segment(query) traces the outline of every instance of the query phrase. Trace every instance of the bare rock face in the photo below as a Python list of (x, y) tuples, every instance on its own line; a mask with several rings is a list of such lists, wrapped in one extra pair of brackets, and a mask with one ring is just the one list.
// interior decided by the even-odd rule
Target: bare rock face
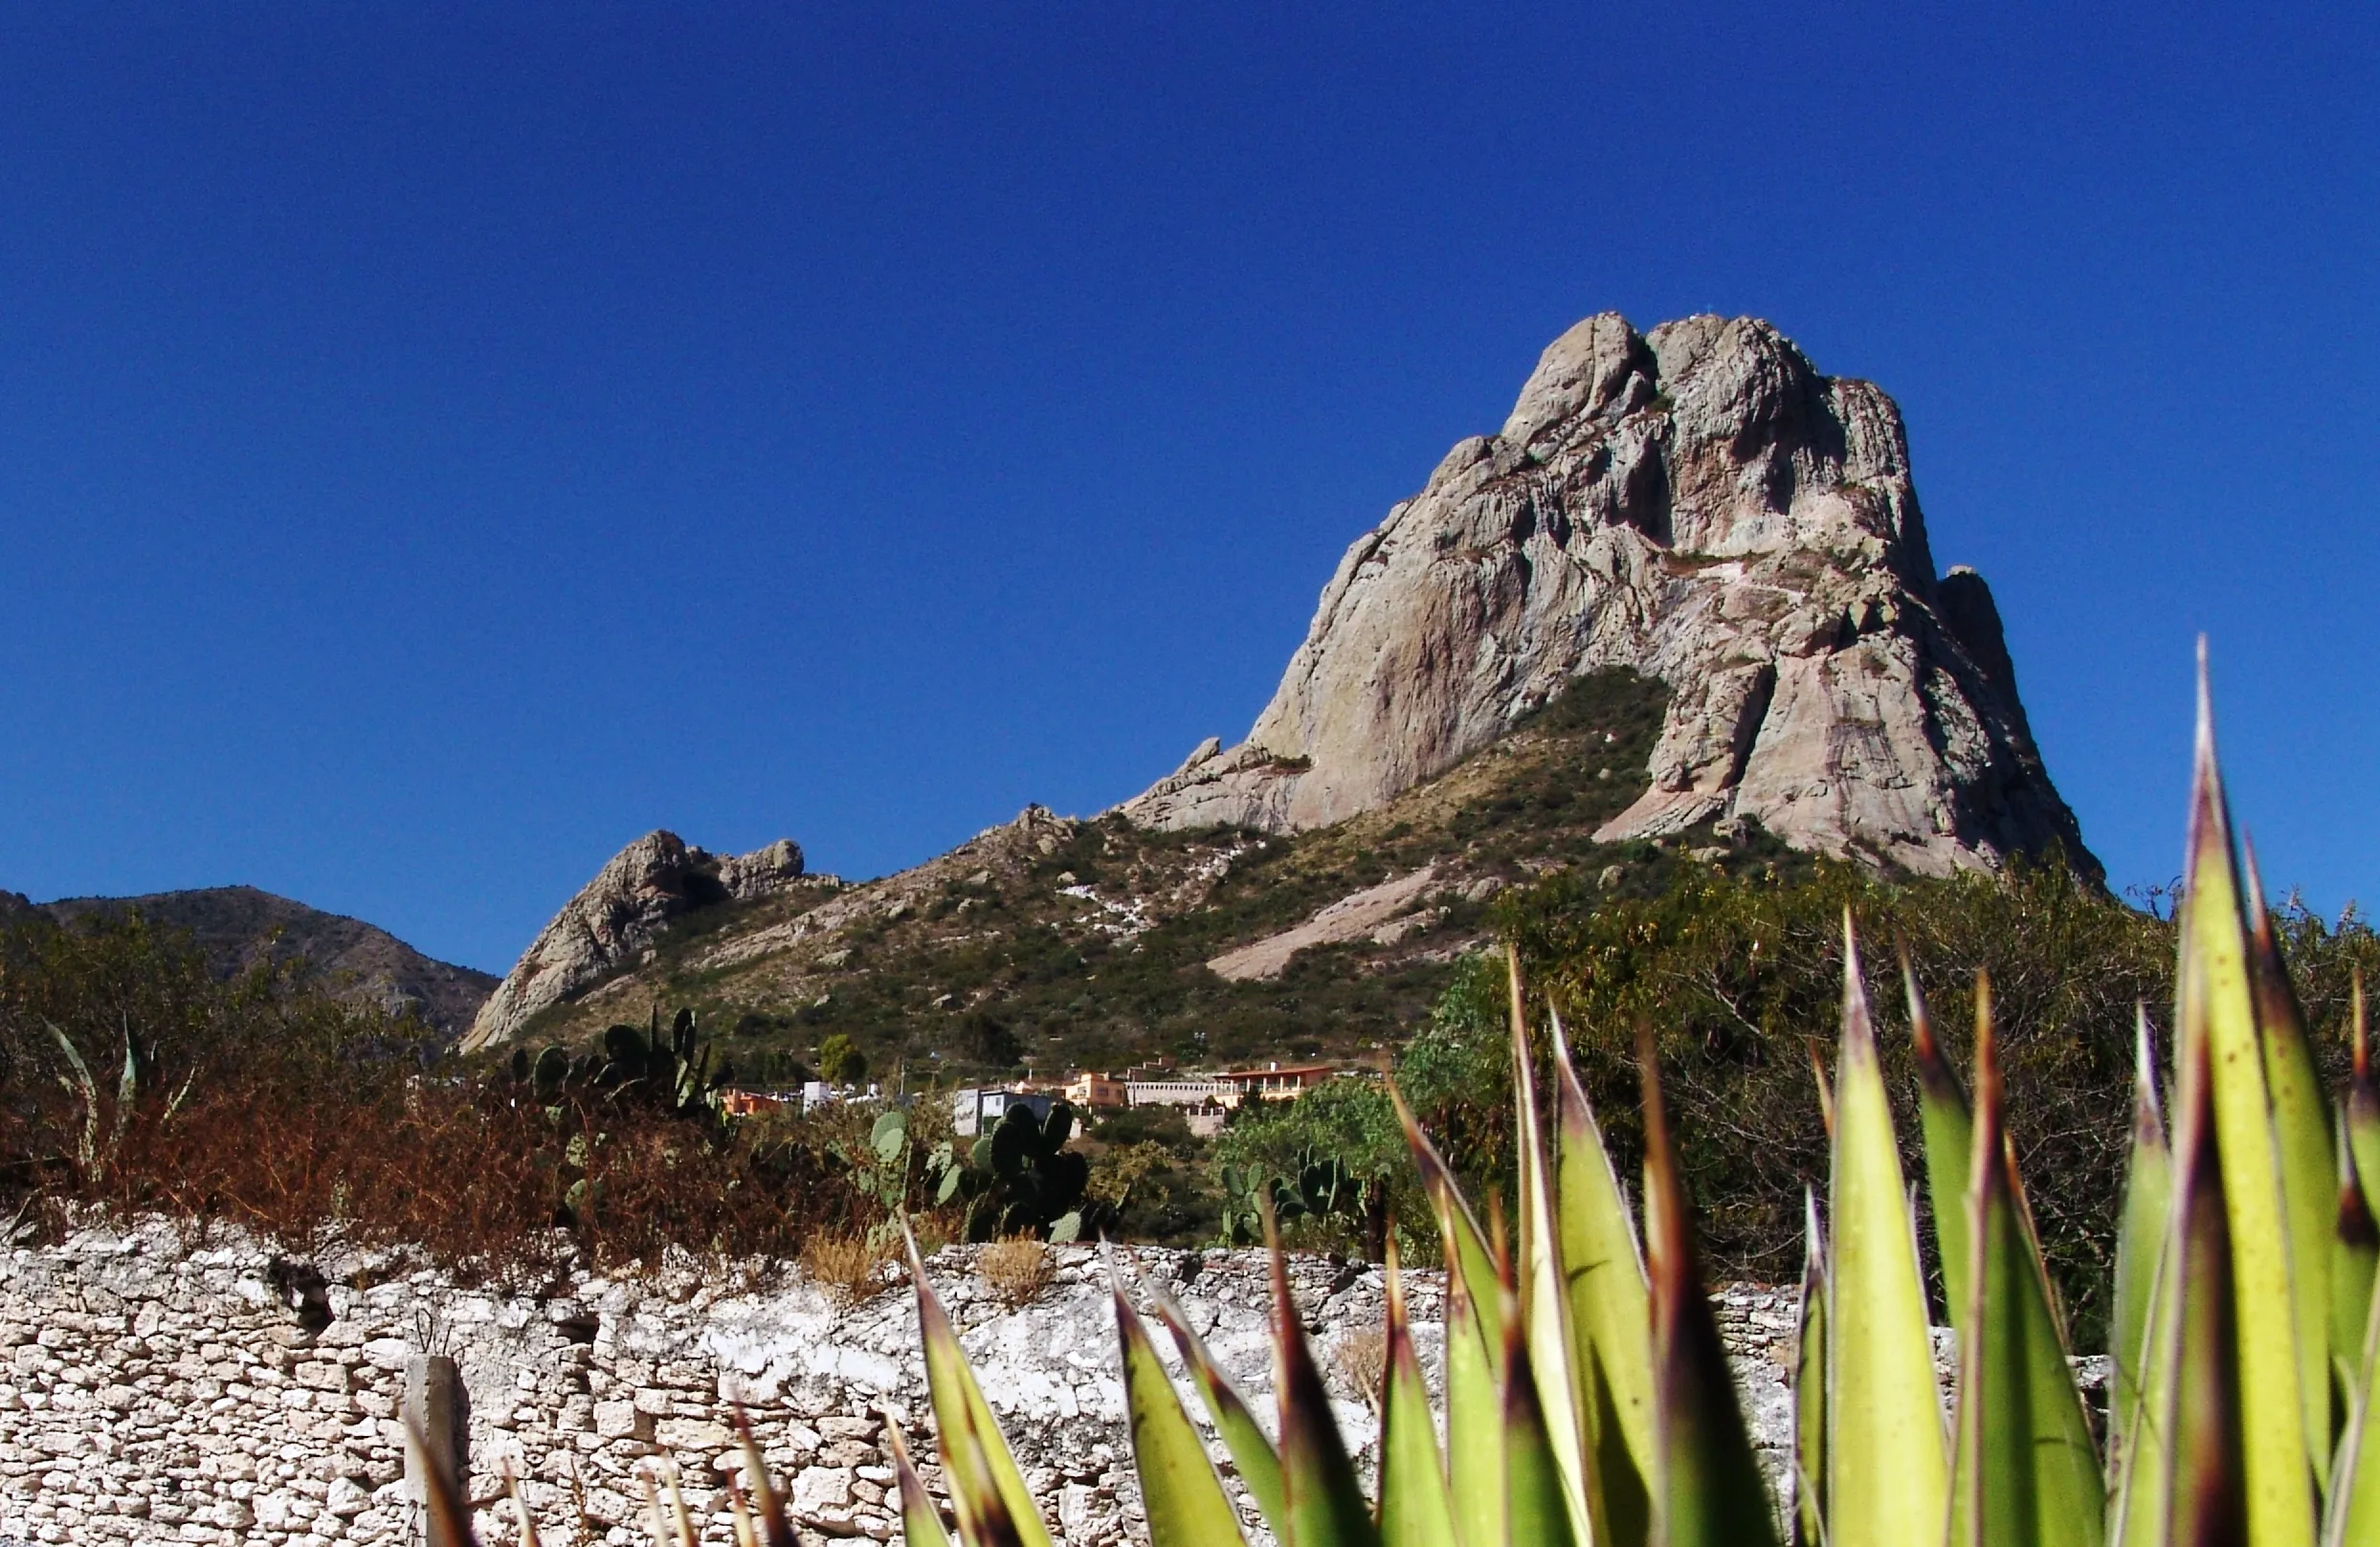
[(701, 908), (769, 895), (804, 875), (804, 857), (797, 844), (783, 839), (745, 855), (717, 857), (665, 830), (656, 830), (620, 851), (546, 925), (480, 1009), (461, 1046), (466, 1052), (508, 1040), (541, 1010), (582, 992), (646, 950), (671, 919)]
[(2071, 862), (2097, 871), (2033, 743), (1990, 589), (1970, 569), (1936, 579), (1897, 407), (1870, 383), (1823, 377), (1790, 341), (1760, 320), (1693, 316), (1641, 335), (1615, 313), (1581, 321), (1547, 348), (1500, 433), (1458, 443), (1417, 494), (1348, 548), (1274, 697), (1239, 746), (1202, 745), (1184, 767), (1122, 808), (1137, 824), (1171, 829), (1227, 823), (1280, 831), (1327, 825), (1379, 805), (1492, 740), (1587, 670), (1627, 665), (1663, 680), (1673, 692), (1647, 794), (1597, 834), (1607, 839), (1670, 834), (1713, 817), (1748, 816), (1794, 846), (1941, 874), (2061, 846)]

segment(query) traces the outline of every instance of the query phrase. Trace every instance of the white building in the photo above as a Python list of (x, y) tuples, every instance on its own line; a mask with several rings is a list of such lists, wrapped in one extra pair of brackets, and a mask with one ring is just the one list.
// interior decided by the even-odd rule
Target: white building
[(996, 1088), (963, 1088), (952, 1093), (951, 1099), (954, 1133), (960, 1138), (972, 1138), (990, 1131), (1012, 1107), (1023, 1106), (1033, 1111), (1037, 1118), (1046, 1120), (1056, 1098), (1049, 1094)]

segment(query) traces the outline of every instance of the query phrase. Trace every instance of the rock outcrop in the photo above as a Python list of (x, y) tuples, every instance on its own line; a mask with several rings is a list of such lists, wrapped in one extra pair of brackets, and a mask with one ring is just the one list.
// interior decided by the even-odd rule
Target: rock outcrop
[(1607, 840), (1670, 834), (1716, 818), (1749, 817), (1794, 846), (1941, 874), (2059, 846), (2075, 864), (2097, 870), (2032, 740), (1990, 589), (1970, 569), (1936, 578), (1897, 407), (1872, 384), (1822, 376), (1792, 343), (1763, 320), (1697, 315), (1641, 334), (1608, 313), (1579, 323), (1547, 348), (1501, 432), (1457, 444), (1418, 493), (1348, 548), (1273, 699), (1237, 747), (1204, 743), (1182, 768), (1121, 808), (1137, 824), (1165, 829), (1235, 824), (1278, 832), (1324, 826), (1379, 806), (1497, 738), (1587, 670), (1633, 666), (1672, 690), (1648, 792), (1597, 834)]
[(670, 920), (701, 908), (768, 895), (804, 876), (804, 857), (797, 844), (783, 839), (745, 855), (715, 856), (665, 830), (656, 830), (620, 851), (545, 926), (479, 1010), (460, 1047), (466, 1052), (508, 1040), (541, 1010), (587, 990), (651, 946)]

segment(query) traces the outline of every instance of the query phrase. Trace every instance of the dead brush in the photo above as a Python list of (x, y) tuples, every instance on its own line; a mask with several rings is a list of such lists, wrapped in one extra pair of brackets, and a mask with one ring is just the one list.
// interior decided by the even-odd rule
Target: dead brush
[(1035, 1299), (1054, 1280), (1057, 1265), (1054, 1253), (1044, 1242), (1026, 1234), (990, 1243), (980, 1249), (975, 1271), (993, 1293), (1012, 1308), (1020, 1308)]
[(1338, 1340), (1332, 1350), (1333, 1364), (1346, 1384), (1376, 1412), (1381, 1406), (1388, 1354), (1388, 1339), (1384, 1329), (1370, 1328), (1349, 1331)]
[(840, 1306), (847, 1309), (861, 1303), (898, 1282), (898, 1271), (887, 1271), (899, 1262), (893, 1242), (878, 1231), (865, 1235), (816, 1233), (805, 1241), (798, 1259), (804, 1273)]

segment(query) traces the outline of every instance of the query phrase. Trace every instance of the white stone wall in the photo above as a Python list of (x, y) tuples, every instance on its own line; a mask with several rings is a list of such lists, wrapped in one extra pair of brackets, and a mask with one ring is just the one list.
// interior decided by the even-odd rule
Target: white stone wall
[[(904, 1289), (843, 1310), (794, 1273), (762, 1283), (685, 1272), (626, 1282), (578, 1274), (531, 1293), (475, 1289), (381, 1255), (333, 1251), (314, 1261), (332, 1319), (308, 1332), (271, 1249), (244, 1239), (195, 1242), (162, 1222), (0, 1253), (0, 1536), (45, 1542), (398, 1543), (415, 1539), (398, 1416), (407, 1361), (424, 1350), (454, 1356), (468, 1394), (469, 1492), (492, 1500), (507, 1461), (524, 1476), (547, 1543), (642, 1541), (641, 1473), (663, 1452), (678, 1459), (708, 1544), (731, 1542), (723, 1476), (740, 1467), (730, 1425), (741, 1403), (810, 1538), (896, 1536), (884, 1425), (900, 1424), (930, 1484), (937, 1484), (912, 1300)], [(1091, 1249), (1070, 1248), (1050, 1289), (1022, 1310), (1001, 1303), (956, 1248), (927, 1264), (1047, 1517), (1072, 1545), (1141, 1538), (1104, 1272)], [(1268, 1411), (1267, 1289), (1258, 1252), (1137, 1252), (1141, 1271), (1167, 1283), (1259, 1412)], [(1379, 1270), (1309, 1257), (1293, 1263), (1296, 1289), (1348, 1439), (1368, 1466), (1377, 1428), (1356, 1374), (1376, 1352), (1383, 1313)], [(1733, 1290), (1719, 1301), (1747, 1383), (1747, 1406), (1770, 1448), (1791, 1433), (1779, 1365), (1791, 1337), (1790, 1296)], [(1426, 1362), (1435, 1365), (1438, 1304), (1435, 1275), (1416, 1273), (1411, 1292)], [(508, 1509), (478, 1513), (484, 1541), (514, 1541)]]

